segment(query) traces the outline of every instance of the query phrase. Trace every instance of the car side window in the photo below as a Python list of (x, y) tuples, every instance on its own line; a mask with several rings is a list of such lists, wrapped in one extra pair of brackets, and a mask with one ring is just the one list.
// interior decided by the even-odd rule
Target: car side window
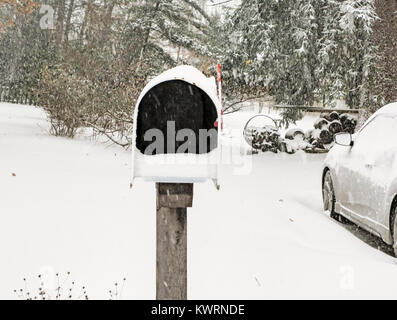
[(370, 123), (361, 130), (356, 139), (354, 149), (361, 154), (362, 154), (367, 158), (373, 161), (386, 156), (386, 154), (397, 148), (397, 116), (389, 115), (379, 115), (373, 119)]

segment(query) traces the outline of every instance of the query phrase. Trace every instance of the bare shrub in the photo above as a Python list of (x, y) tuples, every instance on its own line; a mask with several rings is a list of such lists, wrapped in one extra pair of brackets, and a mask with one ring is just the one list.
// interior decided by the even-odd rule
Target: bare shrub
[[(38, 282), (33, 288), (29, 286), (29, 284), (26, 278), (23, 279), (23, 288), (13, 290), (19, 300), (89, 300), (86, 286), (77, 286), (74, 280), (71, 279), (71, 273), (67, 272), (64, 276), (58, 273), (55, 274), (55, 282), (53, 286), (49, 286), (45, 283), (49, 280), (40, 274), (37, 276)], [(109, 300), (121, 300), (126, 281), (124, 277), (121, 283), (114, 283), (113, 288), (108, 291), (108, 296)]]
[(91, 127), (95, 135), (104, 135), (111, 141), (124, 147), (130, 146), (133, 120), (133, 114), (135, 102), (143, 88), (146, 77), (136, 74), (136, 65), (131, 65), (126, 68), (120, 60), (116, 59), (110, 64), (98, 63), (98, 59), (92, 57), (92, 53), (72, 51), (64, 58), (62, 63), (52, 66), (44, 66), (42, 73), (42, 78), (36, 91), (38, 104), (47, 112), (51, 127), (51, 134), (58, 136), (74, 137), (80, 127)]
[(86, 82), (80, 81), (64, 66), (58, 66), (56, 70), (45, 67), (42, 73), (42, 79), (38, 90), (37, 99), (39, 104), (47, 112), (51, 127), (50, 133), (57, 136), (63, 136), (73, 138), (79, 128), (83, 126), (84, 122), (84, 115), (87, 109), (87, 99), (86, 90), (89, 88)]
[(71, 272), (68, 272), (63, 276), (58, 273), (55, 276), (56, 285), (50, 288), (45, 284), (45, 280), (43, 275), (38, 275), (39, 282), (38, 286), (34, 288), (30, 288), (28, 282), (26, 278), (23, 279), (24, 284), (23, 288), (15, 289), (14, 292), (17, 296), (18, 299), (25, 300), (83, 300), (81, 299), (88, 300), (89, 298), (85, 286), (78, 287), (77, 289), (74, 281), (70, 279)]

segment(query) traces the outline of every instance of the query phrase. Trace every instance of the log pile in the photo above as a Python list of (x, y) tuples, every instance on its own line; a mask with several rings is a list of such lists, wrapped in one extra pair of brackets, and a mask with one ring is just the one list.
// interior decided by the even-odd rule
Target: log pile
[(347, 132), (353, 134), (355, 130), (357, 124), (357, 120), (352, 116), (348, 114), (340, 114), (336, 111), (329, 113), (322, 113), (319, 118), (314, 124), (314, 130), (309, 130), (305, 135), (307, 140), (313, 147), (307, 152), (314, 152), (324, 150), (329, 150), (333, 143), (334, 135), (341, 132)]
[(280, 135), (279, 131), (273, 126), (266, 126), (263, 128), (257, 128), (252, 130), (252, 148), (257, 152), (261, 151), (263, 152), (270, 151), (276, 153), (279, 151)]
[(305, 133), (299, 128), (292, 128), (294, 129), (289, 129), (285, 134), (285, 139), (282, 141), (280, 150), (287, 153), (292, 154), (298, 151), (299, 150), (304, 150), (309, 147), (310, 147), (310, 145), (306, 140)]
[(265, 126), (262, 128), (253, 127), (245, 129), (244, 134), (247, 141), (252, 147), (253, 153), (264, 152), (270, 151), (275, 153), (282, 152), (286, 152), (291, 154), (301, 150), (311, 153), (319, 153), (326, 152), (332, 147), (333, 143), (334, 135), (341, 132), (347, 132), (353, 134), (357, 124), (357, 119), (348, 114), (340, 114), (336, 111), (332, 111), (334, 112), (321, 114), (319, 119), (313, 124), (314, 128), (305, 132), (299, 128), (294, 128), (287, 131), (284, 138), (282, 138), (277, 128), (273, 126)]

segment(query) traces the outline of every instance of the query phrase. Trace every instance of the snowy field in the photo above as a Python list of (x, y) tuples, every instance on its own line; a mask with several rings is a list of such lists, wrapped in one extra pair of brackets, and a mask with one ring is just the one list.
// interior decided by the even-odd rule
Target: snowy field
[[(74, 140), (48, 136), (48, 124), (42, 111), (33, 107), (5, 104), (0, 105), (0, 298), (16, 298), (13, 289), (24, 287), (22, 279), (26, 277), (31, 290), (38, 287), (37, 275), (44, 272), (50, 280), (52, 273), (70, 271), (77, 286), (86, 285), (90, 298), (109, 298), (107, 291), (123, 278), (127, 278), (122, 299), (155, 299), (155, 189), (152, 183), (138, 182), (131, 191), (129, 185), (131, 154), (118, 147), (81, 137)], [(324, 156), (300, 153), (293, 155), (267, 153), (253, 157), (252, 173), (242, 176), (233, 175), (233, 166), (227, 165), (222, 167), (220, 192), (216, 190), (211, 182), (195, 185), (194, 207), (188, 211), (188, 299), (350, 298), (397, 298), (397, 260), (388, 254), (390, 249), (375, 238), (353, 226), (343, 226), (333, 221), (322, 211), (321, 188), (321, 173)], [(250, 113), (236, 113), (225, 118), (226, 128), (241, 130)]]

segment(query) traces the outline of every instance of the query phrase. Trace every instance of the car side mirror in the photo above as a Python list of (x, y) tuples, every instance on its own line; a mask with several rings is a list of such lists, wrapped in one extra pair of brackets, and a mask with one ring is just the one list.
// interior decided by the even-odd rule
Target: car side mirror
[(354, 144), (354, 142), (351, 134), (349, 133), (339, 133), (334, 136), (334, 140), (337, 145), (345, 146), (348, 147), (348, 146), (352, 147)]

